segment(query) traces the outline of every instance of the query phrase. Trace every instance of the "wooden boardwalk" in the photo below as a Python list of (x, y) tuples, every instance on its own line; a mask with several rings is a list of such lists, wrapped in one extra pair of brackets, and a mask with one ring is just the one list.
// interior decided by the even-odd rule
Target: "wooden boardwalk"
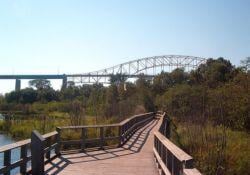
[(158, 122), (158, 120), (153, 120), (145, 126), (137, 131), (123, 147), (118, 148), (114, 148), (102, 150), (88, 151), (85, 153), (78, 153), (63, 155), (57, 158), (50, 163), (45, 166), (46, 174), (79, 175), (155, 175), (159, 174), (159, 172), (154, 161), (153, 150), (154, 131), (157, 131), (161, 122)]

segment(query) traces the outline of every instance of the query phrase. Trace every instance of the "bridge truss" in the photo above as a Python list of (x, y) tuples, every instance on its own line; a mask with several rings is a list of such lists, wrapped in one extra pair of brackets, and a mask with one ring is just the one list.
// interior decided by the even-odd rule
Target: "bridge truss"
[(72, 81), (76, 83), (84, 84), (101, 83), (105, 84), (110, 82), (110, 77), (116, 74), (120, 74), (127, 78), (137, 78), (143, 74), (147, 78), (151, 79), (161, 72), (170, 72), (177, 68), (183, 68), (188, 71), (195, 69), (201, 64), (206, 62), (205, 58), (191, 56), (175, 55), (165, 55), (161, 56), (148, 57), (139, 59), (131, 61), (111, 67), (97, 71), (81, 74), (67, 74), (67, 81)]

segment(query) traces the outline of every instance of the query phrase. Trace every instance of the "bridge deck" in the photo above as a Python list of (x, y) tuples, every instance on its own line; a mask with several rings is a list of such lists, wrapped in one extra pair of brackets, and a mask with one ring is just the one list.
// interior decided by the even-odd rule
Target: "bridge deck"
[(57, 158), (51, 163), (45, 166), (46, 174), (51, 174), (80, 175), (119, 175), (154, 175), (159, 174), (155, 164), (153, 156), (153, 133), (159, 128), (160, 122), (154, 120), (142, 128), (138, 130), (124, 146), (120, 148), (116, 148), (94, 151), (89, 151), (85, 153), (79, 153), (63, 155), (61, 157)]

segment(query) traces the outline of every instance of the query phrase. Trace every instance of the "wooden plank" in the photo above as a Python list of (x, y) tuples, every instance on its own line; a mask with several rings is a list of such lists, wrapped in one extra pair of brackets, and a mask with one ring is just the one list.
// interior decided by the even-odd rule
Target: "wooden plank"
[(174, 144), (168, 139), (163, 135), (159, 132), (157, 130), (154, 134), (163, 144), (170, 152), (172, 152), (175, 157), (181, 161), (184, 161), (193, 160), (193, 158), (181, 149)]
[[(0, 153), (4, 152), (8, 150), (14, 149), (25, 145), (30, 144), (31, 139), (28, 139), (20, 141), (10, 144), (0, 147)], [(56, 131), (43, 135), (44, 138), (47, 138), (55, 135), (58, 133)]]
[(183, 171), (183, 175), (203, 175), (195, 168), (191, 168), (193, 169), (184, 169)]
[(160, 166), (162, 170), (165, 174), (166, 175), (171, 175), (170, 171), (168, 169), (162, 160), (160, 156), (156, 150), (157, 149), (153, 148), (153, 151), (158, 163), (159, 163)]
[(52, 137), (58, 134), (58, 132), (56, 131), (55, 131), (42, 135), (44, 139), (46, 139), (50, 137)]
[(30, 144), (30, 139), (26, 139), (28, 140), (24, 140), (20, 141), (10, 144), (0, 147), (0, 153), (5, 152), (5, 151), (17, 148), (27, 144)]
[[(64, 145), (71, 145), (80, 144), (81, 142), (81, 140), (69, 140), (65, 141), (61, 141), (61, 144)], [(99, 139), (98, 138), (98, 140), (99, 140)]]
[(106, 125), (91, 125), (77, 126), (70, 126), (58, 127), (61, 129), (76, 129), (89, 128), (93, 128), (108, 127), (117, 127), (120, 125), (118, 124), (108, 124)]
[(155, 113), (153, 112), (148, 112), (150, 113), (138, 114), (140, 115), (135, 115), (127, 119), (126, 119), (119, 123), (121, 125), (123, 125), (128, 122), (135, 118), (143, 116), (152, 115)]

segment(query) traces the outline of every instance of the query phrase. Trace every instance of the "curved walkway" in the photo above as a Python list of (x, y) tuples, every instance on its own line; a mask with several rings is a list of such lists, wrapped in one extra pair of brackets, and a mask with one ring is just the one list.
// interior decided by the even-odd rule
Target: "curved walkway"
[(142, 128), (137, 131), (123, 147), (117, 148), (94, 151), (89, 151), (85, 153), (79, 153), (63, 155), (52, 162), (46, 165), (45, 169), (47, 174), (77, 175), (155, 175), (159, 174), (154, 160), (153, 151), (153, 143), (154, 137), (153, 133), (159, 128), (160, 121), (159, 123), (158, 120), (154, 120)]

